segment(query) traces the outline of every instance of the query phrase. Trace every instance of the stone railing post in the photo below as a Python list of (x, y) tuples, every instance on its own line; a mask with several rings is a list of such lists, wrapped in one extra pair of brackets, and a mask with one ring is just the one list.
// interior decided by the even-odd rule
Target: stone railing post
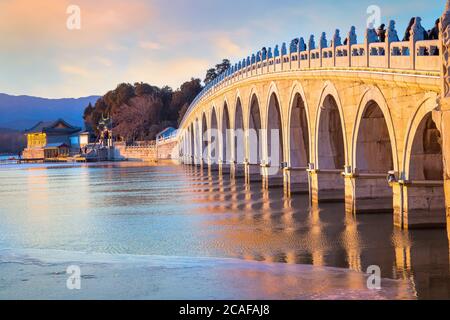
[(338, 29), (336, 29), (333, 38), (332, 45), (333, 51), (332, 49), (333, 55), (333, 66), (336, 67), (336, 47), (341, 46), (342, 44), (340, 34), (340, 30)]
[(350, 68), (352, 65), (351, 60), (352, 62), (352, 45), (358, 44), (357, 43), (357, 39), (356, 30), (355, 26), (352, 26), (348, 34), (347, 39), (348, 65)]
[[(302, 38), (298, 38), (298, 43), (296, 48), (297, 58), (297, 66), (294, 68), (299, 69), (300, 67), (300, 54), (301, 50), (300, 45), (301, 47), (300, 40)], [(291, 65), (292, 67), (292, 64)]]
[(389, 69), (391, 65), (391, 55), (392, 57), (391, 44), (393, 42), (398, 42), (399, 40), (397, 32), (395, 28), (395, 21), (390, 19), (389, 24), (386, 32), (386, 36), (387, 50), (386, 55), (387, 53), (387, 64)]
[(256, 65), (257, 67), (256, 59), (256, 55), (254, 54), (252, 54), (251, 59), (251, 76), (255, 76), (253, 75), (257, 74), (257, 70)]
[(280, 55), (281, 59), (281, 71), (284, 71), (284, 61), (286, 57), (287, 53), (287, 49), (286, 44), (287, 43), (283, 42), (281, 47), (281, 51)]
[(440, 30), (439, 39), (441, 62), (442, 60), (441, 75), (442, 82), (441, 84), (442, 88), (442, 92), (441, 96), (442, 102), (450, 100), (450, 0), (447, 0), (446, 10), (441, 18), (440, 23)]
[(327, 43), (326, 34), (324, 31), (321, 35), (319, 43), (319, 50), (320, 66), (322, 69), (323, 65), (323, 55), (322, 51), (323, 49), (328, 47)]
[(268, 51), (266, 48), (265, 51), (262, 55), (262, 61), (263, 73), (267, 73), (269, 69), (268, 68), (269, 61), (268, 54), (269, 56)]
[(365, 34), (364, 48), (366, 56), (366, 67), (369, 67), (370, 65), (370, 44), (373, 43), (378, 42), (378, 38), (375, 30), (371, 28), (367, 28)]
[(306, 45), (304, 41), (303, 37), (301, 37), (299, 38), (298, 53), (298, 67), (300, 70), (301, 64), (301, 52), (307, 51), (306, 50)]
[(416, 17), (413, 25), (410, 32), (410, 46), (411, 50), (410, 55), (412, 70), (415, 70), (416, 52), (416, 43), (417, 41), (421, 41), (425, 39), (425, 30), (422, 26), (421, 23), (421, 19), (420, 17)]
[(311, 68), (311, 50), (314, 50), (315, 48), (315, 46), (314, 35), (311, 35), (308, 44), (308, 68)]
[[(250, 62), (250, 58), (251, 57), (247, 56), (246, 63), (246, 73), (245, 77), (248, 78), (249, 74), (249, 69), (251, 66)], [(251, 74), (251, 69), (250, 71), (250, 76)]]

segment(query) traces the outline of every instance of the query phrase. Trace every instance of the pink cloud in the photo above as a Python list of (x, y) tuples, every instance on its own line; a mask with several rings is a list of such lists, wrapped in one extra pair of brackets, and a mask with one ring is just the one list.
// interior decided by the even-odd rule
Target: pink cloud
[(153, 9), (149, 2), (138, 0), (125, 1), (115, 0), (98, 0), (94, 1), (86, 0), (77, 0), (76, 4), (81, 8), (81, 30), (67, 30), (66, 23), (69, 16), (66, 12), (67, 7), (74, 3), (68, 0), (42, 0), (38, 1), (20, 0), (1, 0), (0, 5), (0, 32), (2, 36), (3, 46), (11, 50), (29, 47), (31, 43), (36, 46), (48, 46), (55, 43), (63, 47), (74, 47), (97, 44), (109, 40), (113, 40), (119, 36), (138, 30), (141, 25), (153, 18), (157, 11)]

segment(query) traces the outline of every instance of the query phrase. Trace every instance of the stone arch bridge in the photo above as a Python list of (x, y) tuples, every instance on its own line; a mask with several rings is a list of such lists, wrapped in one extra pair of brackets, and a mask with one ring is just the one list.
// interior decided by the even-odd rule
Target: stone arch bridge
[(264, 50), (239, 62), (207, 86), (191, 105), (181, 124), (178, 137), (180, 161), (189, 165), (205, 166), (236, 178), (243, 177), (245, 182), (260, 181), (267, 188), (284, 186), (287, 193), (308, 192), (313, 206), (321, 202), (346, 201), (346, 211), (351, 213), (392, 212), (395, 226), (403, 228), (439, 226), (445, 225), (450, 211), (450, 164), (450, 125), (449, 80), (448, 75), (450, 35), (450, 7), (448, 2), (440, 26), (440, 40), (423, 40), (423, 29), (418, 18), (412, 29), (410, 41), (402, 42), (397, 39), (394, 22), (390, 23), (385, 42), (378, 42), (372, 30), (367, 30), (363, 44), (357, 44), (355, 31), (352, 26), (344, 46), (337, 30), (330, 45), (323, 33), (317, 48), (311, 36), (307, 47), (301, 38), (279, 48)]

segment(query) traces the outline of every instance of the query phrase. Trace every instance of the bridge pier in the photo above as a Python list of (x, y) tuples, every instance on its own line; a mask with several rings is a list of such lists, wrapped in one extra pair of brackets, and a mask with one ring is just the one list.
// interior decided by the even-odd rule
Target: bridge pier
[(291, 196), (293, 194), (309, 194), (308, 176), (307, 169), (306, 167), (304, 168), (284, 168), (284, 186), (285, 192), (287, 196)]
[(262, 170), (260, 165), (258, 164), (252, 164), (246, 163), (244, 164), (245, 170), (245, 180), (246, 184), (249, 184), (253, 182), (261, 182), (263, 181), (262, 176)]
[(392, 190), (387, 181), (387, 175), (377, 174), (353, 174), (349, 175), (345, 175), (345, 205), (346, 213), (351, 214), (383, 213), (392, 213), (393, 209)]
[(403, 229), (432, 228), (438, 228), (445, 227), (447, 222), (444, 204), (445, 198), (442, 181), (420, 181), (412, 182), (400, 181), (392, 184), (394, 196), (394, 225)]
[[(436, 121), (440, 131), (442, 140), (441, 142), (443, 163), (444, 179), (445, 215), (446, 213), (447, 222), (450, 222), (450, 88), (450, 84), (449, 82), (450, 80), (447, 76), (446, 81), (446, 86), (447, 90), (444, 89), (444, 98), (440, 99), (439, 104), (439, 111), (434, 111), (433, 117)], [(449, 235), (450, 233), (450, 225), (448, 224)], [(447, 65), (447, 69), (450, 62), (448, 60)]]
[[(449, 237), (450, 235), (450, 223), (449, 225), (450, 219), (450, 178), (446, 176), (446, 180), (444, 182), (444, 188), (445, 200), (446, 210), (447, 224), (449, 233)], [(450, 237), (449, 238), (450, 241)]]
[(186, 156), (184, 159), (184, 164), (191, 166), (194, 166), (195, 164), (195, 158), (192, 156)]
[[(440, 128), (442, 140), (442, 146), (444, 178), (444, 184), (445, 206), (446, 216), (448, 221), (450, 221), (450, 102), (450, 98), (441, 101), (441, 106), (440, 119)], [(449, 235), (450, 233), (450, 225), (448, 225), (449, 229)]]
[(218, 166), (219, 174), (222, 175), (230, 175), (231, 177), (232, 167), (235, 164), (232, 164), (228, 163), (220, 162)]
[(230, 165), (230, 177), (233, 179), (241, 179), (245, 178), (246, 167), (245, 164), (241, 164), (234, 162)]
[(202, 167), (204, 166), (204, 162), (203, 158), (199, 157), (195, 157), (194, 155), (193, 159), (193, 163), (192, 163), (193, 165), (198, 167)]
[(262, 183), (264, 189), (277, 188), (283, 188), (285, 184), (283, 171), (278, 167), (272, 167), (269, 165), (261, 167)]
[(327, 203), (344, 202), (345, 194), (345, 185), (343, 179), (341, 170), (308, 170), (309, 176), (309, 183), (311, 204), (314, 206), (320, 203)]
[(188, 155), (184, 157), (184, 164), (190, 166), (195, 166), (196, 164), (196, 160), (194, 156)]
[(208, 161), (207, 165), (209, 173), (210, 172), (219, 172), (220, 174), (222, 167), (222, 165), (221, 164), (210, 161)]

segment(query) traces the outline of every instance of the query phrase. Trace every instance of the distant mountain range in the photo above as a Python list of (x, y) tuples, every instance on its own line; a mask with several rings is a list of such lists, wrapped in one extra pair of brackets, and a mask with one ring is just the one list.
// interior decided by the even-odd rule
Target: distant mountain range
[(73, 125), (83, 127), (83, 120), (82, 118), (85, 107), (90, 103), (94, 104), (100, 96), (93, 96), (78, 98), (49, 99), (30, 96), (14, 96), (0, 93), (0, 128), (5, 128), (17, 130), (23, 130), (31, 127), (39, 121), (47, 121), (54, 120), (61, 118)]

